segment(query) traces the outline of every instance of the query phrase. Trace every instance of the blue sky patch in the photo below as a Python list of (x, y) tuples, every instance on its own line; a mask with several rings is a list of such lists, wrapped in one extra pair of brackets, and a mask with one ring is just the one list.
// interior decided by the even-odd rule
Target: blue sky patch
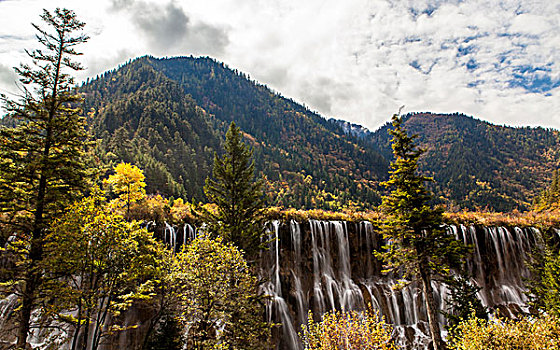
[(553, 79), (550, 73), (551, 69), (547, 66), (541, 67), (536, 67), (528, 65), (515, 67), (513, 70), (513, 76), (508, 85), (512, 88), (520, 87), (532, 93), (545, 93), (560, 86), (560, 79)]
[(472, 71), (478, 68), (479, 66), (477, 62), (472, 58), (466, 63), (466, 66), (467, 70)]
[(475, 51), (477, 47), (474, 45), (469, 45), (465, 46), (460, 46), (457, 48), (457, 52), (456, 56), (459, 57), (465, 56), (470, 54), (474, 52)]

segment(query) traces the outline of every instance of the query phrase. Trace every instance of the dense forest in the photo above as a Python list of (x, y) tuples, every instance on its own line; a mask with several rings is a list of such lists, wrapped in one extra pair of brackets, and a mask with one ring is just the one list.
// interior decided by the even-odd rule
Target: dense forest
[[(460, 114), (449, 114), (415, 113), (404, 116), (404, 125), (411, 134), (418, 134), (418, 144), (427, 150), (420, 163), (422, 172), (436, 180), (432, 188), (436, 195), (438, 202), (448, 204), (449, 209), (458, 208), (504, 211), (510, 211), (514, 209), (525, 210), (530, 208), (534, 199), (550, 182), (558, 166), (560, 159), (560, 133), (556, 130), (530, 127), (518, 128), (495, 125)], [(367, 134), (366, 138), (376, 146), (384, 156), (390, 159), (391, 151), (387, 124), (374, 133)]]
[[(253, 146), (257, 171), (267, 181), (267, 205), (306, 209), (317, 208), (334, 210), (371, 208), (378, 205), (383, 190), (378, 184), (388, 177), (388, 165), (392, 158), (387, 124), (374, 132), (350, 123), (326, 119), (254, 81), (246, 75), (210, 58), (183, 57), (159, 59), (146, 56), (128, 62), (118, 68), (86, 82), (79, 90), (84, 93), (90, 128), (97, 141), (99, 157), (106, 170), (120, 161), (135, 163), (146, 171), (148, 192), (201, 201), (205, 200), (202, 189), (215, 152), (220, 153), (221, 140), (230, 121), (235, 121), (243, 131), (246, 139)], [(412, 113), (404, 117), (404, 125), (412, 133), (419, 135), (419, 144), (428, 151), (420, 161), (422, 173), (436, 179), (431, 188), (435, 194), (434, 202), (444, 204), (451, 210), (465, 208), (497, 211), (526, 210), (551, 180), (559, 160), (560, 135), (557, 131), (540, 128), (517, 128), (495, 125), (461, 114)]]
[(230, 121), (235, 120), (253, 147), (257, 169), (267, 181), (268, 193), (268, 204), (289, 207), (338, 209), (344, 206), (371, 207), (379, 202), (378, 182), (386, 176), (387, 160), (369, 147), (360, 146), (354, 138), (346, 136), (342, 129), (303, 107), (250, 80), (247, 76), (209, 58), (191, 58), (157, 59), (150, 57), (141, 57), (86, 83), (81, 89), (85, 96), (85, 106), (93, 133), (99, 140), (99, 153), (104, 162), (119, 161), (131, 162), (145, 169), (148, 179), (148, 191), (176, 197), (203, 200), (202, 188), (215, 152), (220, 152), (220, 142)]

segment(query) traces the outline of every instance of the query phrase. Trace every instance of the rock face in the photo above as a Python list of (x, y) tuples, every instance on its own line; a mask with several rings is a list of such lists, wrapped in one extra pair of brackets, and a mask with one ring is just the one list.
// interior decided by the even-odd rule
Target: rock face
[[(261, 276), (265, 281), (262, 289), (273, 297), (267, 308), (267, 314), (270, 320), (283, 326), (275, 328), (274, 336), (277, 341), (276, 350), (302, 350), (298, 334), (310, 311), (317, 317), (323, 313), (333, 309), (364, 310), (369, 304), (384, 317), (386, 322), (394, 325), (398, 345), (404, 349), (426, 349), (429, 342), (427, 320), (423, 297), (418, 285), (411, 283), (405, 289), (394, 290), (395, 279), (382, 273), (381, 263), (373, 256), (373, 251), (381, 249), (382, 240), (370, 222), (310, 221), (301, 223), (276, 221), (269, 224), (269, 249), (261, 253)], [(466, 261), (467, 267), (475, 283), (482, 288), (478, 295), (484, 305), (492, 309), (500, 309), (501, 314), (514, 313), (527, 307), (522, 280), (530, 275), (524, 263), (530, 251), (535, 247), (539, 233), (538, 229), (468, 226), (448, 226), (447, 232), (473, 247), (473, 256)], [(146, 332), (146, 325), (151, 316), (148, 309), (134, 307), (121, 316), (123, 324), (137, 328), (119, 333), (106, 340), (101, 349), (135, 349)], [(0, 301), (0, 349), (14, 341), (13, 335), (7, 330), (13, 326), (11, 315), (16, 301), (15, 295)], [(166, 224), (160, 235), (164, 242), (176, 249), (182, 244), (196, 237), (196, 231), (189, 225), (174, 228)], [(441, 310), (446, 310), (447, 289), (444, 285), (433, 283), (437, 304)], [(43, 349), (46, 339), (62, 338), (63, 334), (46, 334), (36, 331), (32, 337), (33, 344)], [(445, 324), (444, 316), (440, 314), (440, 323)]]
[[(318, 315), (333, 309), (347, 309), (362, 310), (370, 304), (379, 311), (388, 323), (395, 325), (395, 331), (400, 347), (422, 349), (429, 343), (426, 311), (420, 287), (414, 283), (401, 290), (393, 290), (396, 280), (381, 273), (381, 264), (373, 255), (373, 251), (381, 248), (381, 238), (369, 222), (353, 223), (310, 220), (304, 223), (290, 222), (286, 223), (274, 222), (270, 228), (271, 241), (269, 251), (263, 253), (263, 275), (269, 279), (264, 289), (274, 297), (268, 313), (272, 320), (283, 325), (278, 331), (278, 349), (301, 349), (297, 334), (301, 324), (306, 322), (308, 312)], [(530, 275), (524, 263), (535, 244), (538, 231), (534, 229), (468, 226), (448, 226), (448, 233), (473, 246), (472, 258), (467, 260), (467, 266), (475, 283), (483, 288), (478, 295), (484, 305), (490, 308), (500, 308), (502, 314), (525, 308), (526, 300), (522, 280)], [(434, 283), (437, 304), (441, 310), (446, 310), (447, 289), (443, 284)], [(440, 323), (445, 324), (444, 316), (440, 314)]]

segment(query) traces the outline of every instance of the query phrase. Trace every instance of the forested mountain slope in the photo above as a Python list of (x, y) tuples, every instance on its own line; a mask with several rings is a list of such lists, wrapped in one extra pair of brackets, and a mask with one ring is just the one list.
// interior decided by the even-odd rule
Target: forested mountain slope
[[(421, 161), (422, 170), (436, 180), (434, 189), (441, 202), (468, 209), (485, 208), (500, 211), (508, 211), (516, 208), (525, 210), (531, 206), (531, 202), (549, 182), (558, 165), (560, 145), (560, 133), (556, 130), (540, 128), (518, 128), (495, 125), (460, 114), (445, 114), (417, 113), (404, 116), (404, 124), (409, 133), (419, 134), (418, 143), (427, 150)], [(391, 151), (387, 125), (368, 135), (368, 140), (381, 150), (382, 154), (390, 160)]]
[(147, 192), (158, 192), (173, 196), (202, 198), (204, 180), (212, 166), (213, 152), (220, 149), (220, 137), (218, 131), (214, 130), (205, 113), (178, 85), (148, 65), (132, 62), (121, 67), (85, 84), (81, 89), (85, 94), (84, 110), (88, 113), (89, 124), (96, 139), (100, 141), (98, 153), (105, 163), (128, 162), (138, 165), (144, 170), (147, 180)]
[[(392, 157), (388, 123), (373, 133), (359, 125), (337, 120), (327, 120), (306, 108), (210, 58), (181, 57), (160, 59), (146, 56), (128, 62), (83, 84), (80, 88), (85, 98), (84, 110), (87, 114), (92, 133), (97, 140), (97, 155), (107, 170), (120, 161), (134, 163), (145, 171), (149, 192), (204, 201), (203, 182), (211, 171), (214, 152), (221, 153), (224, 134), (230, 122), (235, 121), (245, 134), (245, 139), (254, 147), (254, 157), (259, 176), (265, 179), (269, 205), (302, 208), (340, 209), (346, 207), (369, 209), (380, 203), (380, 182), (387, 178), (388, 165)], [(404, 125), (408, 132), (418, 134), (418, 143), (428, 151), (421, 160), (421, 170), (437, 180), (432, 186), (437, 201), (453, 208), (486, 209), (501, 211), (530, 208), (534, 200), (550, 183), (560, 161), (560, 133), (556, 130), (540, 128), (517, 128), (495, 125), (461, 114), (412, 113), (404, 117)], [(10, 125), (15, 121), (4, 117), (1, 124)]]
[(100, 140), (99, 155), (106, 154), (105, 161), (125, 161), (134, 163), (145, 169), (149, 191), (203, 200), (202, 187), (213, 161), (212, 154), (221, 149), (220, 144), (229, 122), (235, 121), (246, 134), (246, 138), (254, 148), (257, 169), (268, 180), (269, 204), (309, 208), (320, 207), (334, 210), (354, 202), (365, 208), (379, 203), (378, 182), (386, 176), (388, 161), (373, 148), (360, 146), (356, 138), (345, 134), (340, 126), (333, 124), (302, 106), (275, 93), (266, 87), (250, 80), (247, 76), (209, 58), (184, 57), (165, 59), (142, 57), (87, 82), (81, 87), (86, 99), (84, 110), (88, 112), (93, 134)]

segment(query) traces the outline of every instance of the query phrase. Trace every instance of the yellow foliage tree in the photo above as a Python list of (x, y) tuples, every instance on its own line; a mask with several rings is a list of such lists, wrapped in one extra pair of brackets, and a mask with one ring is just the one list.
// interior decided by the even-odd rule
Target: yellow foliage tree
[(114, 168), (115, 174), (108, 177), (103, 183), (110, 185), (114, 193), (118, 195), (118, 203), (122, 204), (122, 203), (126, 204), (127, 212), (127, 216), (130, 214), (130, 204), (136, 202), (146, 197), (145, 187), (146, 187), (144, 172), (136, 166), (128, 163), (120, 163)]
[(397, 350), (391, 337), (392, 328), (383, 321), (378, 319), (377, 314), (367, 311), (362, 313), (355, 311), (337, 311), (335, 312), (329, 312), (323, 315), (319, 323), (315, 322), (311, 313), (309, 313), (308, 325), (302, 325), (302, 340), (305, 350), (337, 350), (341, 349), (348, 350)]

